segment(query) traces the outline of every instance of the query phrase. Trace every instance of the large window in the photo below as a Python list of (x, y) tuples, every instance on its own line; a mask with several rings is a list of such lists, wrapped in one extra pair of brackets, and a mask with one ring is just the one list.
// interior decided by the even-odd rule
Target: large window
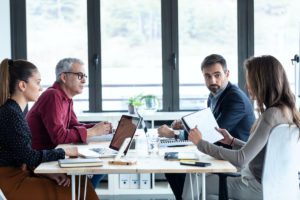
[(105, 0), (101, 0), (101, 36), (102, 84), (102, 106), (103, 110), (127, 110), (127, 102), (128, 98), (141, 94), (145, 95), (150, 94), (156, 95), (160, 100), (162, 96), (162, 68), (161, 35), (161, 11), (160, 0)]
[[(61, 58), (74, 57), (81, 59), (86, 65), (86, 73), (88, 73), (87, 58), (87, 8), (86, 1), (78, 0), (64, 0), (59, 1), (47, 0), (26, 0), (27, 40), (27, 51), (28, 59), (38, 67), (42, 77), (42, 84), (44, 89), (52, 85), (55, 80), (55, 66)], [(76, 111), (88, 110), (88, 92), (87, 87), (84, 90), (83, 94), (75, 96), (74, 107)]]
[(180, 98), (180, 109), (198, 109), (202, 107), (206, 107), (206, 102), (209, 92), (205, 85), (200, 66), (203, 59), (208, 55), (214, 53), (223, 55), (227, 61), (228, 67), (230, 71), (230, 79), (233, 83), (237, 83), (237, 72), (238, 68), (237, 63), (237, 1), (231, 0), (219, 0), (215, 1), (197, 0), (186, 0), (184, 1), (178, 1), (179, 31), (179, 64)]
[(300, 0), (256, 0), (254, 3), (255, 27), (255, 56), (264, 55), (272, 55), (276, 57), (284, 66), (286, 71), (293, 90), (295, 89), (295, 68), (292, 64), (291, 59), (294, 55), (299, 53), (300, 19), (299, 13), (300, 9)]
[[(206, 106), (206, 100), (209, 93), (204, 82), (200, 67), (201, 62), (205, 56), (214, 53), (223, 55), (227, 61), (230, 72), (230, 81), (236, 84), (239, 80), (243, 81), (240, 70), (242, 61), (253, 54), (253, 36), (252, 1), (224, 0), (207, 1), (203, 0), (181, 0), (175, 1), (153, 0), (28, 0), (26, 1), (14, 1), (12, 16), (24, 17), (26, 21), (27, 41), (23, 38), (20, 40), (24, 24), (13, 18), (13, 25), (19, 28), (17, 32), (12, 30), (13, 40), (19, 44), (22, 55), (14, 52), (12, 56), (19, 57), (27, 55), (28, 59), (38, 66), (42, 74), (42, 83), (44, 88), (51, 86), (55, 80), (55, 66), (60, 59), (67, 57), (76, 57), (82, 59), (86, 65), (86, 74), (89, 70), (89, 79), (83, 94), (74, 97), (75, 111), (126, 111), (129, 98), (138, 95), (156, 95), (160, 102), (160, 109), (165, 111), (192, 110)], [(292, 9), (294, 13), (299, 10), (291, 6), (300, 4), (295, 0), (285, 2), (286, 9)], [(260, 26), (266, 27), (259, 24), (259, 28), (255, 27), (256, 33), (256, 38), (265, 42), (264, 37), (272, 37), (276, 34), (265, 36), (257, 37)], [(255, 6), (255, 13), (264, 12), (260, 9), (267, 0), (262, 0), (258, 10)], [(291, 30), (290, 23), (295, 24), (295, 13), (292, 20), (284, 24)], [(269, 24), (282, 20), (279, 16)], [(257, 23), (267, 20), (264, 15)], [(267, 47), (264, 43), (259, 43), (262, 48)], [(284, 48), (291, 48), (284, 44)]]

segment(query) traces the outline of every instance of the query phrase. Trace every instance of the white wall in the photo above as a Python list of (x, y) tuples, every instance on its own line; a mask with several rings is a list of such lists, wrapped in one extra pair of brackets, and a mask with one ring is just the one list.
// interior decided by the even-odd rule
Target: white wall
[(11, 58), (11, 46), (10, 27), (10, 13), (9, 4), (10, 6), (9, 0), (1, 0), (0, 3), (0, 61), (1, 61), (5, 58)]

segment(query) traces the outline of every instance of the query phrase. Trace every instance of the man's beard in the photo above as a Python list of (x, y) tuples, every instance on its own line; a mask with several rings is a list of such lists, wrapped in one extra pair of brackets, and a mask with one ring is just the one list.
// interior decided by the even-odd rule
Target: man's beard
[(209, 85), (208, 88), (211, 92), (211, 93), (215, 94), (220, 90), (220, 86), (219, 85), (211, 84), (213, 85)]

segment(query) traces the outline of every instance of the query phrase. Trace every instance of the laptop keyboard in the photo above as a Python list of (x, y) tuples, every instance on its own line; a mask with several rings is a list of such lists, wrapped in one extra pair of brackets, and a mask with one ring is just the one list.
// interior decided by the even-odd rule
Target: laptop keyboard
[(93, 148), (89, 149), (100, 154), (105, 154), (110, 153), (113, 151), (111, 149), (105, 148)]
[(160, 147), (175, 147), (182, 146), (193, 145), (193, 143), (191, 141), (187, 140), (181, 140), (170, 138), (166, 139), (161, 139), (160, 142)]

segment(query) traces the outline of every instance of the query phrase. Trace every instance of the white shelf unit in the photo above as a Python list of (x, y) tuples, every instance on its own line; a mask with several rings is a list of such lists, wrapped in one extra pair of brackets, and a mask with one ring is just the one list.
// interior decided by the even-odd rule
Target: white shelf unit
[(96, 190), (97, 195), (103, 195), (107, 196), (112, 195), (143, 195), (160, 194), (158, 195), (172, 194), (171, 188), (170, 187), (167, 181), (156, 180), (154, 175), (156, 174), (152, 173), (151, 180), (151, 187), (148, 189), (143, 189), (137, 188), (139, 189), (131, 188), (120, 188), (120, 175), (118, 174), (109, 174), (108, 177), (108, 182), (102, 183), (102, 181)]

